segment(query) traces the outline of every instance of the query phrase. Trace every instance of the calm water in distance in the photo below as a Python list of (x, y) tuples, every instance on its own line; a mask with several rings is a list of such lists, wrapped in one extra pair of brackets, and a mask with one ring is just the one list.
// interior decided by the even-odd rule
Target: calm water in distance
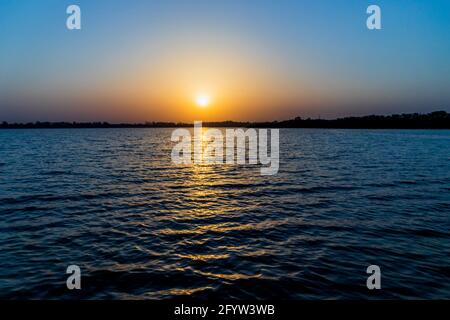
[[(356, 299), (365, 298), (450, 298), (450, 130), (348, 130), (280, 129), (280, 170), (276, 176), (261, 176), (258, 166), (197, 165), (177, 166), (171, 164), (171, 129), (62, 129), (58, 130), (0, 130), (0, 298), (158, 299), (189, 295), (200, 298)], [(66, 267), (71, 264), (80, 265), (82, 272), (82, 291), (66, 290)], [(370, 291), (366, 288), (366, 268), (372, 264), (380, 265), (382, 273), (382, 290)]]

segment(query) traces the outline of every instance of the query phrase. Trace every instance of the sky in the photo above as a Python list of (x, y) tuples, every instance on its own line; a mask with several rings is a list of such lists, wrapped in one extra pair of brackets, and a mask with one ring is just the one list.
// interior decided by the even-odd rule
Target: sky
[[(144, 1), (132, 0), (0, 0), (0, 121), (16, 122), (39, 121), (95, 121), (128, 122), (163, 121), (281, 120), (298, 116), (328, 118), (355, 115), (425, 112), (450, 109), (450, 0), (371, 0), (148, 0)], [(71, 3), (81, 7), (81, 30), (67, 30), (66, 25), (66, 9)], [(375, 4), (381, 8), (382, 30), (370, 30), (366, 28), (367, 6)], [(199, 95), (207, 96), (210, 104), (202, 107), (196, 104)]]

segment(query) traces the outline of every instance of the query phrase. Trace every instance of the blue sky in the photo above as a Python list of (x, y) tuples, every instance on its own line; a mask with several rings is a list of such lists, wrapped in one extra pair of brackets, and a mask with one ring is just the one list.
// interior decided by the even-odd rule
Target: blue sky
[[(393, 0), (389, 1), (329, 0), (310, 1), (266, 0), (238, 0), (217, 1), (195, 0), (152, 0), (148, 1), (102, 0), (77, 1), (55, 0), (1, 0), (0, 5), (0, 120), (13, 121), (86, 121), (101, 120), (112, 121), (189, 120), (200, 117), (210, 120), (260, 120), (281, 119), (296, 116), (329, 117), (378, 113), (421, 112), (450, 109), (450, 1)], [(183, 90), (194, 92), (196, 87), (211, 87), (216, 97), (216, 109), (204, 114), (182, 110), (191, 108)], [(66, 30), (66, 6), (78, 3), (82, 12), (82, 31)], [(369, 4), (378, 4), (382, 11), (382, 31), (371, 31), (366, 28), (366, 9)]]

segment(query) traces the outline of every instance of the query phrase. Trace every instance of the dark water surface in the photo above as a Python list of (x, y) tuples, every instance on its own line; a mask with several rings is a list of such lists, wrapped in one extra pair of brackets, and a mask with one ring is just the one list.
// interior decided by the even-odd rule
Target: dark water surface
[[(261, 176), (258, 166), (195, 165), (182, 167), (171, 164), (171, 129), (70, 129), (66, 130), (0, 130), (0, 298), (163, 298), (187, 295), (203, 298), (277, 298), (281, 299), (354, 298), (450, 298), (450, 130), (322, 130), (284, 129), (280, 131), (280, 170), (277, 176)], [(80, 265), (82, 272), (82, 291), (66, 290), (66, 267), (71, 264)], [(380, 265), (382, 273), (382, 290), (370, 292), (366, 287), (366, 268), (372, 264)]]

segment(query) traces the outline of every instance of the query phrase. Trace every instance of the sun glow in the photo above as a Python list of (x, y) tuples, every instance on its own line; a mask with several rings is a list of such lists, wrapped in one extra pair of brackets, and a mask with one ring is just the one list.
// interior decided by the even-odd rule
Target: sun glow
[(205, 94), (200, 94), (198, 95), (197, 96), (195, 100), (197, 105), (198, 106), (204, 108), (210, 105), (210, 99), (209, 95)]

